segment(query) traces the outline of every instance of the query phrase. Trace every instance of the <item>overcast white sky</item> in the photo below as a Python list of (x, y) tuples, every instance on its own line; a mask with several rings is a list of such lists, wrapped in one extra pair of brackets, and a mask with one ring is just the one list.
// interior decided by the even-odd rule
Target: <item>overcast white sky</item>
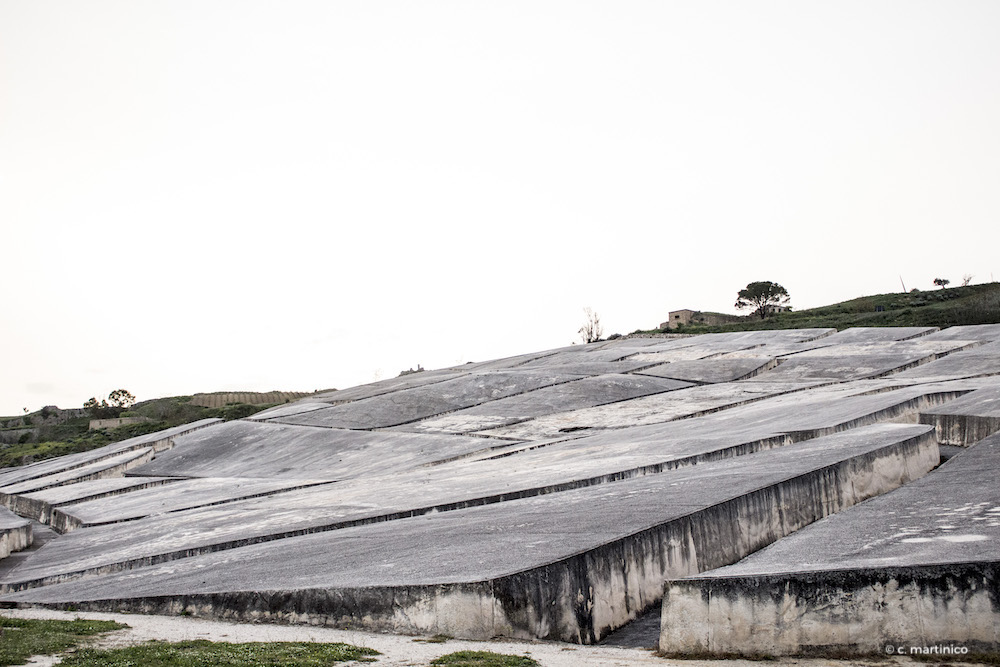
[(737, 291), (753, 280), (773, 280), (786, 286), (799, 309), (867, 294), (931, 287), (934, 277), (985, 282), (1000, 276), (1000, 1), (721, 2), (563, 1), (72, 1), (0, 0), (0, 415), (52, 404), (71, 408), (123, 386), (141, 399), (217, 390), (310, 390), (369, 382), (419, 364), (431, 368), (566, 345), (576, 340), (586, 305), (601, 315), (607, 333), (655, 327), (674, 308), (732, 311)]

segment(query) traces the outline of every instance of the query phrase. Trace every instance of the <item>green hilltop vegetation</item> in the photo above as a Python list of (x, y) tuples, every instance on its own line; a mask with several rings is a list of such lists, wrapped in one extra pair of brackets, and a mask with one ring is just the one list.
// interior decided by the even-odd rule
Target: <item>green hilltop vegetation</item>
[[(61, 410), (50, 406), (25, 416), (0, 417), (0, 468), (19, 466), (40, 460), (93, 449), (104, 445), (206, 418), (238, 419), (310, 394), (301, 392), (271, 392), (264, 394), (249, 392), (219, 392), (154, 399), (137, 403), (127, 409), (111, 414), (94, 414), (83, 409)], [(99, 417), (139, 418), (143, 421), (115, 427), (90, 430), (90, 420)]]
[(682, 333), (693, 334), (778, 329), (820, 328), (881, 327), (923, 326), (944, 328), (952, 326), (1000, 323), (1000, 283), (992, 283), (925, 291), (916, 291), (868, 296), (817, 308), (773, 314), (762, 320), (756, 316), (740, 317), (715, 313), (703, 313), (737, 321), (725, 324), (707, 325), (694, 323), (674, 329), (655, 329), (633, 333)]

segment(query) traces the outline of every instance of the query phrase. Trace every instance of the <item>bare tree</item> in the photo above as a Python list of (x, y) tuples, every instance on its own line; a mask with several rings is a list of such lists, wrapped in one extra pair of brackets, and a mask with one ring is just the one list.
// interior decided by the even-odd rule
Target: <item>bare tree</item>
[(584, 343), (588, 343), (595, 342), (601, 339), (603, 335), (603, 329), (598, 314), (593, 311), (589, 306), (584, 309), (586, 317), (586, 321), (579, 331)]
[(964, 287), (969, 285), (974, 276), (970, 274), (964, 274), (962, 279), (961, 286)]

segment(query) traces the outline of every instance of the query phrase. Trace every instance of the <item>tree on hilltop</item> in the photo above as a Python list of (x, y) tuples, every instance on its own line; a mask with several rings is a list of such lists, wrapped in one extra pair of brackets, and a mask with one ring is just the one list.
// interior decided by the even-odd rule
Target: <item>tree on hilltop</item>
[(778, 307), (786, 305), (789, 301), (790, 297), (786, 289), (779, 284), (768, 281), (761, 281), (748, 284), (746, 288), (738, 292), (738, 298), (735, 304), (736, 309), (754, 308), (752, 315), (757, 315), (764, 320), (768, 315), (776, 311)]
[(83, 404), (83, 408), (87, 410), (91, 416), (96, 419), (101, 419), (118, 417), (123, 411), (132, 406), (135, 402), (135, 396), (124, 389), (117, 389), (110, 393), (108, 399), (99, 401), (93, 397), (89, 399)]
[(941, 278), (936, 278), (933, 280), (933, 284), (940, 287), (941, 289), (945, 289), (948, 284), (950, 284), (950, 280)]
[(136, 399), (134, 395), (124, 389), (118, 389), (110, 392), (108, 399), (112, 407), (118, 408), (124, 410), (134, 405)]

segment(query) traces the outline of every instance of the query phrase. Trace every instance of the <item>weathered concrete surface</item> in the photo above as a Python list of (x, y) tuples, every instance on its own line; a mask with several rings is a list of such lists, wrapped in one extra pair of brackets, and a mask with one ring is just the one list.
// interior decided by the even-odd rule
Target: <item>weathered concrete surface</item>
[(49, 523), (54, 509), (60, 506), (126, 494), (130, 492), (173, 482), (179, 478), (151, 477), (130, 478), (124, 477), (82, 481), (75, 481), (69, 484), (26, 493), (11, 494), (5, 500), (13, 511), (19, 515), (45, 524)]
[(142, 447), (135, 449), (131, 449), (86, 465), (80, 466), (0, 487), (0, 502), (11, 508), (14, 496), (91, 480), (121, 477), (129, 470), (153, 459), (153, 447)]
[(155, 453), (170, 448), (174, 437), (220, 423), (220, 419), (206, 419), (125, 440), (89, 451), (37, 462), (0, 473), (0, 487), (5, 487), (29, 480), (66, 471), (98, 462), (125, 452), (141, 448), (152, 447)]
[(377, 433), (266, 422), (233, 421), (219, 426), (176, 438), (174, 448), (158, 455), (156, 459), (135, 472), (144, 475), (195, 477), (235, 477), (328, 480), (346, 479), (389, 474), (489, 450), (498, 444), (481, 438), (445, 434), (397, 432)]
[(281, 423), (332, 428), (359, 429), (376, 429), (403, 424), (533, 390), (579, 379), (578, 375), (529, 371), (509, 371), (478, 372), (426, 385), (417, 386), (300, 414), (277, 418)]
[(1000, 471), (1000, 436), (994, 436), (956, 456), (919, 481), (818, 522), (732, 566), (668, 583), (663, 605), (660, 648), (669, 653), (795, 654), (835, 651), (847, 653), (885, 653), (885, 647), (913, 647), (956, 644), (972, 650), (1000, 650), (1000, 486), (995, 482)]
[(0, 507), (0, 559), (6, 558), (13, 552), (22, 550), (31, 545), (32, 537), (31, 522), (16, 515), (6, 508)]
[(987, 437), (1000, 430), (1000, 384), (994, 386), (980, 389), (944, 405), (922, 411), (920, 417), (920, 422), (935, 426), (938, 443), (956, 446), (969, 446)]
[(587, 430), (620, 429), (668, 422), (683, 419), (699, 417), (785, 393), (791, 393), (817, 386), (821, 383), (727, 383), (714, 386), (697, 386), (680, 391), (659, 394), (610, 405), (574, 410), (538, 418), (519, 424), (480, 431), (481, 435), (528, 440), (539, 440)]
[(179, 511), (193, 508), (214, 506), (250, 498), (257, 498), (328, 483), (323, 481), (254, 479), (245, 478), (202, 478), (178, 481), (166, 489), (153, 487), (145, 490), (134, 490), (126, 496), (97, 499), (66, 505), (54, 511), (50, 522), (53, 528), (62, 533), (79, 528), (133, 520), (153, 515)]
[(946, 328), (928, 335), (928, 339), (951, 340), (976, 340), (984, 342), (996, 341), (1000, 341), (1000, 324), (986, 324), (982, 325), (973, 325), (957, 326)]
[(929, 381), (970, 377), (976, 377), (1000, 375), (1000, 342), (989, 342), (977, 347), (971, 347), (953, 353), (920, 366), (900, 372), (896, 377), (904, 379), (915, 379), (925, 381)]
[[(841, 345), (853, 343), (874, 343), (910, 340), (927, 336), (938, 332), (938, 327), (853, 327), (835, 333), (824, 340), (833, 345)], [(968, 340), (964, 338), (960, 340)]]
[(755, 357), (749, 356), (738, 358), (719, 358), (678, 361), (654, 366), (635, 371), (638, 374), (677, 379), (698, 383), (723, 383), (734, 382), (752, 377), (777, 366), (777, 360), (771, 357)]
[(932, 340), (921, 338), (915, 340), (874, 343), (847, 343), (839, 345), (829, 345), (786, 355), (780, 358), (775, 369), (756, 375), (755, 379), (771, 381), (826, 380), (847, 381), (881, 377), (932, 362), (947, 354), (978, 344), (973, 342)]
[[(731, 460), (707, 464), (591, 487), (491, 505), (343, 529), (204, 555), (166, 565), (21, 591), (3, 596), (12, 601), (58, 604), (70, 599), (87, 608), (174, 610), (179, 604), (229, 617), (264, 618), (344, 624), (397, 631), (442, 632), (482, 638), (500, 634), (592, 642), (635, 617), (658, 599), (662, 579), (672, 573), (687, 573), (733, 561), (814, 520), (922, 475), (939, 459), (930, 427), (917, 425), (877, 425)], [(584, 527), (571, 520), (583, 511), (594, 513)], [(812, 498), (790, 507), (787, 498)], [(747, 465), (759, 470), (760, 475), (745, 475)], [(287, 558), (290, 549), (296, 555), (294, 567)]]
[[(123, 563), (145, 563), (235, 546), (248, 541), (271, 540), (316, 531), (440, 510), (473, 506), (596, 484), (749, 453), (906, 415), (938, 400), (961, 395), (961, 383), (955, 387), (932, 385), (887, 390), (884, 383), (875, 382), (856, 387), (827, 387), (815, 396), (797, 393), (671, 424), (632, 428), (538, 446), (529, 444), (512, 456), (509, 450), (480, 459), (466, 457), (432, 467), (417, 467), (383, 476), (366, 475), (350, 481), (200, 509), (154, 516), (122, 526), (109, 526), (73, 532), (35, 559), (39, 579), (58, 578), (71, 571), (99, 571)], [(228, 453), (207, 451), (209, 461), (195, 460), (207, 468), (243, 465), (244, 458), (254, 454), (236, 446)], [(207, 438), (228, 428), (269, 427), (264, 424), (234, 424), (191, 435), (188, 439)], [(283, 456), (275, 439), (260, 456)], [(177, 446), (157, 461), (183, 454), (185, 447), (179, 438)], [(172, 467), (169, 474), (191, 474), (197, 470)], [(201, 527), (197, 533), (184, 529), (191, 524)], [(191, 451), (206, 454), (196, 446)]]
[(586, 377), (491, 401), (487, 403), (424, 420), (408, 427), (413, 430), (420, 431), (466, 433), (527, 421), (542, 416), (600, 405), (616, 403), (640, 397), (690, 387), (693, 383), (670, 379), (627, 375), (615, 373), (594, 377)]
[[(988, 414), (981, 399), (1000, 389), (1000, 375), (988, 372), (1000, 354), (992, 329), (935, 332), (919, 329), (765, 332), (599, 342), (407, 375), (362, 387), (326, 392), (240, 420), (161, 440), (152, 461), (127, 473), (150, 476), (159, 487), (97, 487), (108, 479), (28, 492), (32, 480), (60, 474), (150, 443), (122, 442), (94, 454), (0, 472), (0, 487), (27, 484), (9, 497), (14, 506), (71, 530), (34, 551), (11, 556), (21, 561), (0, 579), (10, 602), (105, 606), (197, 613), (473, 636), (497, 634), (593, 641), (659, 602), (664, 580), (725, 565), (809, 522), (919, 476), (943, 457), (926, 422), (945, 414), (958, 419), (966, 404)], [(934, 473), (959, 478), (964, 452)], [(798, 363), (813, 374), (784, 373)], [(661, 377), (657, 368), (688, 378)]]

